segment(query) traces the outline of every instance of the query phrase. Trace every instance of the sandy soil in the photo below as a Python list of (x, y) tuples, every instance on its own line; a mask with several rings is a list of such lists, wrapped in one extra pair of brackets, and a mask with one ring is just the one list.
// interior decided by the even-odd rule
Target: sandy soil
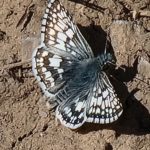
[(121, 118), (113, 124), (105, 125), (85, 124), (78, 131), (73, 131), (62, 126), (56, 123), (53, 115), (47, 107), (40, 89), (32, 74), (31, 67), (31, 56), (32, 50), (39, 44), (40, 26), (41, 19), (46, 5), (46, 0), (0, 0), (0, 87), (0, 150), (70, 150), (70, 149), (85, 150), (150, 150), (150, 70), (150, 14), (149, 16), (150, 5), (149, 0), (122, 0), (118, 1), (110, 0), (77, 0), (63, 1), (63, 3), (74, 17), (82, 32), (95, 53), (104, 49), (106, 32), (108, 32), (110, 37), (110, 42), (117, 60), (117, 66), (120, 66), (124, 69), (118, 68), (114, 73), (113, 82), (118, 95), (123, 102), (124, 106), (124, 112)]

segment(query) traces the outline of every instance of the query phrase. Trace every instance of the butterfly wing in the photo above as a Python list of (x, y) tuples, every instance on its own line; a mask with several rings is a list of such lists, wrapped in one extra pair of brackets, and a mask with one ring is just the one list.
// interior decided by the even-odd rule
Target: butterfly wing
[[(63, 74), (69, 69), (72, 64), (73, 60), (74, 61), (73, 57), (71, 57), (71, 55), (67, 58), (65, 53), (65, 56), (57, 54), (57, 49), (50, 47), (52, 48), (50, 48), (39, 46), (33, 54), (32, 65), (33, 71), (36, 78), (39, 82), (40, 85), (47, 97), (51, 97), (52, 96), (63, 86), (65, 82), (63, 78)], [(34, 54), (35, 53), (37, 54)]]
[(63, 124), (63, 125), (72, 129), (74, 129), (78, 128), (84, 124), (87, 119), (86, 114), (86, 104), (87, 96), (89, 95), (85, 94), (83, 95), (77, 96), (73, 95), (70, 97), (63, 103), (57, 107), (56, 112), (56, 118), (60, 120), (61, 124)]
[(91, 95), (88, 101), (87, 118), (86, 122), (90, 122), (104, 124), (110, 123), (115, 121), (119, 118), (123, 111), (122, 104), (121, 104), (119, 99), (115, 93), (114, 89), (105, 73), (104, 72), (100, 72), (97, 81), (96, 80), (95, 85), (92, 89), (90, 93), (91, 93)]
[(76, 58), (80, 60), (93, 57), (93, 53), (90, 47), (80, 32), (78, 28), (75, 24), (72, 18), (69, 14), (61, 4), (58, 0), (50, 0), (43, 17), (41, 31), (41, 42), (45, 44), (48, 47), (53, 47), (57, 48), (61, 51), (66, 51), (64, 52), (69, 53), (76, 57)]
[[(71, 66), (73, 62), (93, 57), (93, 54), (91, 48), (83, 37), (78, 28), (73, 21), (71, 17), (65, 9), (60, 3), (58, 0), (50, 0), (46, 9), (45, 13), (43, 17), (41, 31), (41, 45), (37, 48), (34, 51), (32, 57), (32, 66), (34, 74), (36, 78), (39, 82), (40, 86), (47, 97), (55, 96), (59, 89), (63, 88), (67, 82), (63, 77), (63, 75), (71, 69), (70, 65)], [(68, 77), (67, 80), (69, 80)]]

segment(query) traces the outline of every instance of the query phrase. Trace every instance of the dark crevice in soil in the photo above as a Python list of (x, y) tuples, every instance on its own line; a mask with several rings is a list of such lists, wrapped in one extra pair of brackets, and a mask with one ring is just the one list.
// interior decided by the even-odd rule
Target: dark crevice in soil
[(42, 132), (46, 131), (48, 128), (48, 124), (44, 124), (43, 129), (42, 127)]
[(5, 31), (1, 31), (0, 29), (0, 41), (3, 41), (4, 40), (6, 36), (6, 32)]
[(18, 137), (18, 141), (22, 141), (23, 139), (28, 137), (34, 133), (31, 131), (27, 134), (22, 135), (24, 136)]
[(89, 0), (68, 0), (76, 3), (79, 3), (85, 6), (98, 11), (102, 13), (104, 13), (104, 10), (108, 8), (104, 8), (92, 3), (89, 3)]
[(20, 19), (19, 20), (16, 26), (16, 29), (18, 27), (24, 22), (23, 26), (21, 30), (21, 32), (25, 30), (27, 26), (30, 22), (33, 16), (35, 9), (35, 4), (30, 5), (32, 6), (27, 7), (24, 13)]
[(106, 143), (105, 146), (105, 150), (113, 150), (113, 148), (111, 144), (110, 143)]
[(13, 146), (10, 148), (14, 149), (16, 145), (16, 142), (12, 142), (11, 146)]

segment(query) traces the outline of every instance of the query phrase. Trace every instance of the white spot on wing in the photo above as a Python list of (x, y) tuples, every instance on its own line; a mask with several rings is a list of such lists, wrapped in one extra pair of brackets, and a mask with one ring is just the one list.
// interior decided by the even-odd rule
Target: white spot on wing
[(52, 28), (54, 25), (51, 21), (48, 25), (48, 26)]
[(109, 114), (112, 114), (112, 109), (110, 107), (109, 112)]
[(106, 98), (108, 94), (108, 90), (105, 90), (103, 93), (104, 100)]
[(42, 57), (44, 57), (48, 55), (48, 51), (44, 51), (42, 54)]
[(64, 24), (60, 19), (57, 23), (58, 26), (61, 27), (62, 31), (63, 30), (66, 28), (66, 24)]
[(118, 105), (117, 104), (116, 109), (120, 109), (120, 106)]
[(77, 105), (75, 110), (80, 112), (82, 108), (83, 104), (83, 102), (79, 102)]
[(53, 57), (53, 58), (57, 58), (57, 59), (61, 58), (61, 57), (55, 54)]
[(40, 59), (37, 59), (37, 63), (40, 63), (44, 61), (45, 60), (41, 57)]
[(95, 118), (94, 122), (97, 123), (99, 123), (99, 118)]
[(61, 39), (58, 39), (56, 40), (58, 44), (59, 42), (59, 46), (60, 45), (64, 47), (65, 47), (64, 41)]
[(60, 62), (62, 62), (62, 59), (49, 58), (50, 64), (50, 66), (55, 67), (60, 67)]
[(89, 122), (93, 122), (94, 119), (90, 117), (85, 121)]
[(72, 113), (73, 112), (69, 112), (68, 115), (68, 117), (71, 117)]
[[(46, 12), (43, 17), (43, 18), (47, 18), (48, 16), (48, 14)], [(46, 8), (46, 10), (47, 10), (47, 9)]]
[(96, 90), (96, 87), (94, 87), (93, 92), (97, 91)]
[(97, 108), (96, 110), (96, 114), (100, 114), (100, 108)]
[[(57, 5), (57, 9), (60, 10), (60, 5)], [(54, 1), (55, 0), (53, 0), (53, 1)]]
[(108, 107), (110, 102), (108, 101), (110, 100), (106, 100), (104, 101), (105, 103), (105, 107)]
[(45, 63), (41, 62), (38, 64), (36, 65), (39, 66), (43, 67), (45, 65), (43, 64)]
[(73, 122), (78, 118), (75, 116), (72, 121)]
[(79, 113), (81, 114), (77, 117), (81, 119), (83, 115), (83, 113)]
[(65, 44), (61, 45), (63, 44), (59, 44), (55, 45), (55, 47), (61, 50), (66, 51), (66, 49), (64, 45)]
[(55, 35), (56, 34), (55, 30), (51, 28), (50, 31), (50, 35)]
[(96, 110), (94, 107), (92, 113), (95, 114), (95, 110)]
[(102, 97), (98, 97), (97, 104), (98, 105), (100, 106), (102, 102)]
[(97, 99), (93, 96), (91, 100), (90, 106), (96, 106)]
[(114, 97), (113, 104), (116, 105), (117, 105), (117, 100), (116, 102)]
[(70, 29), (69, 28), (66, 32), (66, 33), (70, 38), (71, 39), (72, 39), (74, 34), (72, 30)]
[(53, 81), (51, 84), (51, 87), (55, 86), (55, 83)]
[(43, 33), (41, 33), (41, 42), (43, 42), (45, 38), (45, 34)]
[(45, 72), (45, 77), (46, 79), (51, 77), (51, 72)]
[(57, 37), (58, 35), (58, 38), (63, 40), (64, 42), (67, 38), (67, 37), (64, 33), (58, 32)]
[(48, 44), (51, 45), (55, 44), (55, 42), (51, 40), (50, 41), (49, 39)]
[(62, 69), (58, 69), (58, 73), (63, 73), (65, 71)]
[(99, 95), (101, 93), (101, 89), (99, 87), (98, 91)]
[(35, 75), (37, 80), (37, 81), (41, 81), (41, 78), (39, 76)]
[(110, 119), (108, 118), (106, 118), (105, 121), (106, 124), (110, 122)]
[(69, 43), (71, 46), (76, 47), (73, 41), (70, 41)]
[(47, 20), (45, 19), (42, 20), (42, 25), (46, 25)]
[(72, 55), (76, 55), (76, 52), (72, 51), (71, 53)]
[(105, 105), (104, 100), (101, 105), (101, 107), (104, 111), (105, 108)]
[(49, 13), (49, 9), (45, 9), (47, 10), (44, 12)]
[(100, 121), (101, 124), (104, 124), (105, 123), (105, 119), (101, 118)]
[(54, 29), (55, 27), (55, 30), (59, 31), (59, 32), (63, 30), (58, 26), (55, 24)]
[(110, 121), (111, 122), (115, 121), (114, 120), (111, 116)]
[(104, 109), (101, 113), (101, 115), (104, 115), (105, 113)]
[(92, 108), (94, 107), (91, 107), (89, 111), (89, 114), (93, 113), (92, 112)]
[(48, 70), (44, 67), (42, 67), (42, 72), (46, 72)]
[(50, 77), (52, 78), (49, 78), (49, 80), (51, 83), (54, 82), (54, 78)]
[(115, 117), (114, 115), (114, 120), (117, 120), (118, 118), (117, 114)]
[(43, 32), (45, 32), (45, 27), (43, 25), (41, 28), (42, 33)]
[(57, 18), (57, 16), (54, 12), (52, 15), (53, 18)]
[(109, 112), (109, 109), (107, 108), (104, 110), (107, 112)]

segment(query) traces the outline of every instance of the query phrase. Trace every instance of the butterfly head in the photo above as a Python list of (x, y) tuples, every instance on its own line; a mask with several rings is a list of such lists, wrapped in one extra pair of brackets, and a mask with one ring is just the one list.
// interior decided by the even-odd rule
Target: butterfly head
[(111, 64), (115, 65), (113, 64), (115, 64), (115, 60), (112, 54), (108, 53), (103, 53), (105, 54), (101, 54), (97, 57), (101, 70), (103, 70), (104, 71), (108, 69)]

